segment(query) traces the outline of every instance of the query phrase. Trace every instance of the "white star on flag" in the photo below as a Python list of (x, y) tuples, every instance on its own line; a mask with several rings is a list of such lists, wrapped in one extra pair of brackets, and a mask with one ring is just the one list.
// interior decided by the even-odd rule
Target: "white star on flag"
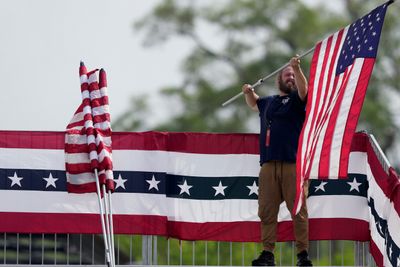
[(322, 183), (318, 186), (315, 186), (315, 192), (318, 192), (316, 191), (321, 190), (325, 192), (325, 188), (323, 187), (328, 183), (326, 182), (320, 182)]
[(149, 191), (153, 188), (157, 190), (158, 192), (159, 190), (158, 185), (161, 181), (156, 180), (154, 174), (153, 175), (151, 180), (146, 180), (146, 181), (149, 185), (149, 189), (148, 189)]
[(57, 178), (53, 178), (52, 173), (51, 175), (51, 171), (48, 178), (43, 177), (43, 178), (46, 182), (46, 188), (50, 187), (48, 186), (54, 186), (52, 187), (56, 188), (56, 184), (54, 183), (59, 179)]
[(116, 184), (115, 189), (116, 189), (120, 187), (123, 187), (121, 188), (126, 189), (124, 184), (127, 180), (128, 179), (123, 179), (121, 175), (122, 174), (119, 174), (118, 179), (114, 179), (114, 180)]
[(221, 195), (225, 196), (224, 190), (229, 186), (223, 186), (221, 181), (220, 179), (219, 184), (218, 186), (213, 186), (213, 189), (216, 190), (215, 195), (213, 196), (217, 196), (219, 194), (223, 194)]
[(181, 185), (179, 185), (177, 186), (181, 189), (179, 194), (182, 195), (180, 194), (187, 193), (190, 197), (190, 191), (189, 193), (190, 188), (194, 187), (190, 185), (188, 185), (186, 180), (183, 181), (185, 182)]
[(352, 182), (346, 182), (351, 186), (350, 191), (351, 192), (353, 190), (358, 190), (356, 191), (360, 192), (359, 190), (359, 186), (363, 183), (358, 183), (355, 177)]
[(24, 178), (22, 177), (18, 177), (16, 173), (17, 172), (14, 172), (14, 176), (9, 177), (11, 176), (7, 177), (10, 179), (11, 179), (12, 182), (10, 187), (13, 187), (13, 185), (18, 185), (19, 187), (23, 187), (21, 186), (21, 182), (20, 181)]
[(247, 186), (247, 188), (250, 190), (249, 195), (249, 196), (253, 194), (253, 193), (257, 195), (258, 195), (258, 185), (257, 187), (256, 182), (255, 180), (251, 186)]

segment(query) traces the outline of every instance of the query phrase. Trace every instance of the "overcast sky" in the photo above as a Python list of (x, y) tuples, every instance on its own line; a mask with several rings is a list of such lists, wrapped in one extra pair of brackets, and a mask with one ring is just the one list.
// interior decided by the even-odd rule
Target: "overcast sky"
[(160, 1), (156, 0), (137, 1), (129, 0), (107, 1), (103, 0), (67, 1), (41, 0), (1, 0), (0, 5), (0, 31), (1, 35), (0, 56), (0, 109), (2, 114), (0, 130), (46, 130), (63, 131), (81, 101), (78, 69), (80, 60), (84, 61), (88, 69), (104, 68), (108, 75), (108, 80), (111, 114), (114, 119), (128, 108), (130, 96), (150, 92), (154, 92), (163, 85), (172, 85), (180, 82), (179, 62), (190, 49), (190, 44), (182, 41), (173, 41), (165, 45), (146, 49), (142, 46), (143, 36), (133, 29), (133, 23), (152, 9)]

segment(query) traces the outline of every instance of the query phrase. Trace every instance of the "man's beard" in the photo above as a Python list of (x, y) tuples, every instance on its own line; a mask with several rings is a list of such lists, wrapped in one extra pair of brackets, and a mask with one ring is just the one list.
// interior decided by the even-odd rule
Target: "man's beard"
[(289, 94), (294, 91), (296, 90), (296, 88), (294, 84), (293, 83), (292, 81), (292, 84), (294, 85), (291, 86), (286, 83), (281, 79), (279, 79), (279, 89), (282, 93)]

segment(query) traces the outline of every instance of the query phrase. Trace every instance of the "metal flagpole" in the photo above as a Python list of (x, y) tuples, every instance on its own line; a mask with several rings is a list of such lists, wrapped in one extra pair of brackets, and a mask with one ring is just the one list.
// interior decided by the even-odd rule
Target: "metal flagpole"
[[(286, 64), (282, 66), (270, 74), (261, 79), (260, 79), (255, 83), (251, 86), (255, 89), (266, 81), (266, 80), (275, 75), (282, 70), (289, 66), (289, 63), (286, 63)], [(243, 92), (238, 93), (238, 94), (224, 102), (222, 105), (224, 107), (232, 102), (238, 98), (243, 95)], [(298, 57), (299, 59), (307, 55), (313, 51), (314, 51), (315, 47), (313, 47)]]
[(98, 172), (96, 168), (95, 171), (95, 175), (97, 194), (99, 204), (100, 212), (101, 223), (103, 235), (104, 243), (106, 254), (107, 263), (109, 267), (113, 267), (111, 260), (111, 256), (110, 252), (109, 245), (106, 228), (105, 226), (104, 217), (105, 212), (104, 209), (103, 204), (101, 199), (101, 195), (100, 186), (98, 178)]
[(108, 190), (108, 195), (109, 207), (110, 225), (110, 233), (111, 243), (110, 243), (112, 254), (114, 260), (114, 264), (116, 263), (115, 258), (115, 251), (114, 236), (113, 219), (112, 205), (112, 201), (111, 197), (112, 195), (111, 190)]
[(108, 196), (106, 190), (106, 185), (104, 184), (103, 183), (102, 188), (103, 198), (105, 207), (105, 211), (104, 215), (105, 219), (105, 225), (107, 236), (107, 237), (109, 248), (111, 262), (111, 266), (114, 267), (115, 265), (115, 261), (114, 254), (112, 246), (111, 238), (112, 238), (110, 228), (109, 214), (109, 210), (108, 201), (107, 202)]

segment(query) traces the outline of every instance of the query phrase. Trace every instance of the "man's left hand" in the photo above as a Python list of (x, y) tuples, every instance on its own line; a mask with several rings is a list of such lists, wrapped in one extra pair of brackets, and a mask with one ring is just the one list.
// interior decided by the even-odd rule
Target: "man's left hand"
[(296, 57), (292, 57), (289, 63), (292, 68), (296, 70), (300, 69), (300, 60), (299, 55), (294, 56)]

